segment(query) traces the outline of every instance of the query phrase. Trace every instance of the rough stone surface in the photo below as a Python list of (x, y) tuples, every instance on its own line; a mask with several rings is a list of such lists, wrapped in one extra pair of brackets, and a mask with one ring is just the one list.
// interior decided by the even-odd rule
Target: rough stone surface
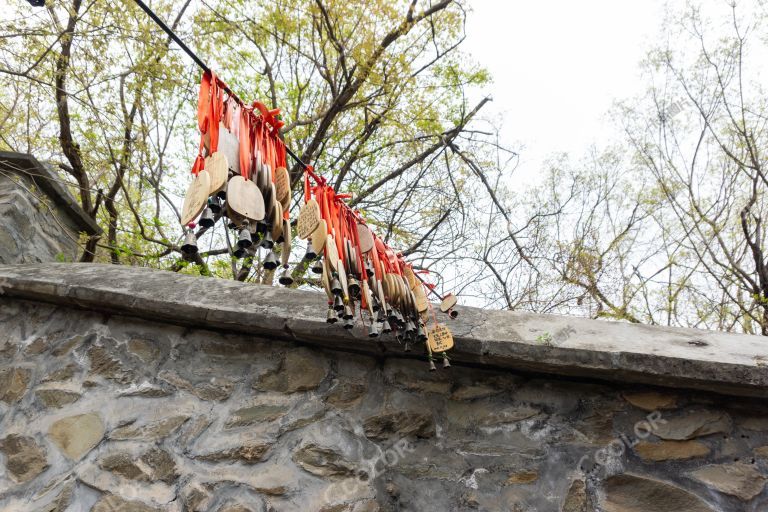
[[(761, 424), (768, 415), (765, 400), (672, 387), (665, 388), (560, 375), (550, 379), (539, 365), (524, 373), (498, 359), (499, 345), (475, 346), (480, 327), (456, 342), (470, 354), (488, 349), (493, 366), (453, 364), (452, 369), (427, 372), (424, 361), (392, 355), (388, 340), (358, 339), (339, 328), (315, 327), (310, 341), (302, 300), (291, 305), (291, 329), (285, 331), (278, 291), (253, 285), (246, 294), (237, 282), (212, 290), (226, 297), (235, 292), (246, 307), (273, 316), (259, 319), (264, 328), (243, 333), (238, 318), (254, 318), (242, 310), (231, 320), (214, 308), (200, 313), (213, 330), (193, 323), (175, 324), (176, 315), (207, 290), (208, 283), (175, 276), (153, 300), (155, 315), (166, 315), (162, 321), (90, 310), (94, 295), (106, 303), (97, 287), (68, 287), (72, 302), (68, 307), (0, 295), (1, 348), (0, 371), (29, 370), (19, 397), (0, 404), (0, 439), (14, 435), (32, 440), (11, 451), (21, 454), (36, 475), (23, 482), (15, 480), (11, 455), (0, 451), (0, 510), (63, 512), (67, 510), (153, 510), (218, 512), (222, 510), (388, 512), (417, 510), (547, 512), (761, 511), (768, 505), (768, 490), (748, 487), (768, 477), (768, 459), (762, 456), (768, 434)], [(135, 272), (127, 276), (117, 272), (110, 286), (125, 289), (124, 303), (147, 300)], [(697, 470), (731, 464), (737, 459), (754, 471), (738, 482), (732, 471), (705, 472), (709, 480), (694, 478)], [(508, 359), (526, 360), (531, 354), (513, 344)], [(358, 353), (337, 350), (349, 337)], [(527, 319), (515, 328), (525, 333), (531, 325)], [(258, 309), (276, 299), (276, 309)], [(748, 372), (741, 377), (758, 387)], [(71, 285), (50, 283), (52, 290)], [(595, 330), (595, 345), (604, 333)]]
[(638, 455), (643, 460), (656, 462), (670, 460), (682, 460), (705, 456), (710, 453), (710, 449), (704, 444), (698, 441), (672, 441), (650, 442), (642, 441), (633, 448)]
[(735, 496), (743, 501), (749, 501), (763, 491), (767, 479), (754, 465), (742, 463), (735, 463), (731, 464), (710, 465), (691, 472), (691, 477), (723, 493)]
[(59, 184), (55, 172), (51, 171), (29, 155), (0, 151), (0, 238), (0, 264), (66, 261), (76, 261), (79, 255), (79, 232), (96, 233), (98, 229), (94, 222), (86, 220), (87, 216), (67, 190)]
[(662, 439), (671, 440), (686, 440), (718, 433), (727, 434), (731, 431), (732, 423), (728, 414), (718, 411), (691, 408), (681, 414), (663, 416), (663, 420), (655, 429), (653, 433)]
[(716, 512), (705, 503), (694, 495), (675, 486), (652, 479), (636, 475), (625, 474), (611, 477), (606, 480), (604, 489), (605, 495), (604, 500), (601, 504), (605, 512)]
[(95, 413), (85, 414), (67, 417), (57, 421), (50, 426), (49, 437), (61, 450), (68, 457), (75, 460), (79, 459), (99, 443), (105, 432), (104, 425), (99, 415)]
[(20, 400), (24, 395), (27, 389), (30, 379), (31, 373), (30, 369), (10, 367), (12, 368), (0, 368), (0, 400), (9, 404)]
[(31, 480), (44, 471), (49, 467), (47, 461), (45, 451), (32, 438), (11, 434), (0, 440), (0, 450), (4, 455), (6, 459), (6, 467), (10, 475), (14, 481), (21, 483)]

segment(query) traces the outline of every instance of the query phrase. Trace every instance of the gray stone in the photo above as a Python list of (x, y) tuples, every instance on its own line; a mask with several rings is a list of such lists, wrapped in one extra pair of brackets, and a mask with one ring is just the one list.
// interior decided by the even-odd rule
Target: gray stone
[(109, 438), (116, 440), (127, 440), (131, 439), (144, 440), (159, 440), (169, 435), (175, 431), (190, 418), (186, 415), (177, 415), (140, 425), (129, 424), (117, 428), (110, 433)]
[(142, 502), (134, 500), (127, 500), (113, 494), (106, 494), (99, 499), (91, 509), (90, 512), (160, 512), (161, 509), (152, 507)]
[(583, 480), (574, 480), (571, 484), (560, 512), (589, 512), (588, 501), (585, 483)]
[(677, 406), (677, 397), (673, 395), (665, 394), (653, 391), (648, 392), (644, 392), (624, 393), (623, 396), (628, 402), (637, 407), (646, 411), (651, 411), (673, 409)]
[(733, 426), (729, 415), (720, 411), (700, 409), (689, 409), (680, 414), (672, 416), (662, 415), (660, 421), (656, 422), (655, 427), (652, 431), (654, 435), (666, 440), (687, 440), (718, 433), (729, 434)]
[(696, 496), (674, 485), (653, 479), (631, 474), (623, 474), (610, 477), (604, 481), (604, 496), (600, 504), (604, 512), (716, 512), (703, 501)]
[(49, 466), (47, 462), (45, 450), (36, 443), (33, 438), (21, 436), (16, 434), (11, 434), (0, 440), (0, 451), (6, 456), (6, 467), (13, 480), (19, 483), (24, 483), (34, 478), (46, 470)]
[(246, 464), (253, 464), (265, 460), (267, 452), (272, 445), (269, 443), (249, 443), (241, 446), (219, 450), (213, 452), (196, 455), (194, 458), (204, 461), (213, 462), (242, 462)]
[(738, 462), (731, 464), (709, 465), (691, 472), (690, 477), (720, 492), (734, 496), (744, 501), (749, 501), (762, 492), (768, 479), (752, 465)]
[(288, 411), (288, 407), (283, 405), (274, 405), (264, 404), (245, 407), (234, 411), (226, 423), (226, 427), (229, 428), (251, 425), (255, 423), (271, 422), (283, 416)]
[(80, 393), (58, 389), (39, 389), (35, 391), (35, 395), (40, 402), (46, 407), (51, 408), (60, 408), (68, 404), (74, 403), (81, 397)]
[(43, 383), (53, 382), (57, 382), (66, 381), (72, 379), (79, 367), (76, 363), (70, 363), (64, 367), (53, 371), (46, 376), (42, 380)]
[(126, 369), (123, 364), (119, 360), (112, 357), (106, 348), (99, 346), (93, 346), (88, 350), (91, 366), (91, 374), (99, 375), (122, 384), (126, 384), (133, 381), (134, 377), (134, 373), (131, 369)]
[(139, 358), (143, 363), (151, 363), (156, 361), (160, 356), (161, 352), (156, 343), (150, 340), (134, 338), (129, 341), (127, 347), (129, 352)]
[(355, 475), (356, 471), (354, 465), (350, 462), (344, 459), (342, 454), (334, 450), (313, 444), (307, 444), (296, 451), (293, 455), (293, 461), (309, 473), (325, 478), (332, 477), (346, 477)]
[(492, 387), (484, 385), (471, 385), (461, 386), (451, 393), (451, 399), (456, 400), (474, 400), (489, 397), (503, 392), (503, 390), (496, 387)]
[(307, 349), (301, 348), (287, 353), (279, 369), (268, 373), (261, 377), (253, 386), (257, 389), (290, 393), (316, 389), (325, 378), (328, 372), (328, 362), (322, 354)]
[(386, 411), (381, 413), (367, 418), (363, 424), (365, 434), (368, 438), (376, 440), (382, 440), (394, 436), (400, 438), (409, 436), (413, 436), (421, 438), (429, 438), (435, 436), (435, 424), (434, 419), (429, 413), (416, 411)]
[(49, 437), (69, 459), (78, 460), (100, 442), (105, 432), (104, 425), (99, 415), (95, 413), (88, 413), (64, 418), (53, 423), (49, 430)]
[(31, 370), (24, 368), (10, 367), (12, 368), (0, 368), (0, 400), (9, 404), (16, 402), (22, 398), (26, 392), (31, 378)]
[(346, 408), (358, 403), (365, 393), (368, 387), (363, 383), (343, 382), (338, 382), (331, 390), (326, 400), (330, 404), (338, 408)]
[(235, 382), (229, 378), (221, 377), (216, 377), (206, 382), (194, 383), (182, 377), (178, 373), (171, 371), (163, 371), (159, 376), (161, 379), (178, 388), (189, 392), (201, 399), (207, 401), (222, 401), (227, 399), (231, 396)]
[(643, 460), (656, 462), (670, 460), (684, 460), (706, 456), (710, 454), (710, 448), (698, 441), (669, 441), (653, 442), (641, 441), (635, 445), (633, 449), (638, 455)]

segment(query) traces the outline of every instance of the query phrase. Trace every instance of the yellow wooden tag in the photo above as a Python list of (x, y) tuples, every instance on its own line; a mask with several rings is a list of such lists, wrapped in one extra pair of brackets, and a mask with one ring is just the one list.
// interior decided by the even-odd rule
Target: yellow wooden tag
[(321, 219), (319, 205), (314, 199), (311, 199), (302, 206), (297, 221), (297, 234), (300, 238), (305, 240), (309, 238), (317, 227)]
[(437, 325), (428, 331), (428, 343), (430, 348), (433, 353), (437, 353), (444, 352), (453, 348), (454, 344), (452, 333), (446, 325)]
[(202, 169), (190, 184), (184, 200), (180, 222), (184, 226), (195, 220), (205, 207), (209, 191), (210, 183), (210, 174), (206, 171)]

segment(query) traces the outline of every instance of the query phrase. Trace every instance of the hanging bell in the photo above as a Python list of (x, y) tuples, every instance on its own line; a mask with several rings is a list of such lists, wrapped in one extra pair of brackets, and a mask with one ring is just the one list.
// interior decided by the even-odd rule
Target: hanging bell
[(448, 313), (450, 318), (453, 319), (457, 318), (458, 316), (458, 311), (451, 309)]
[(331, 324), (336, 323), (338, 320), (332, 304), (329, 304), (329, 307), (327, 313), (327, 317), (326, 321)]
[(404, 351), (406, 352), (410, 352), (411, 350), (411, 346), (409, 341), (406, 341), (404, 345)]
[(189, 255), (194, 254), (198, 252), (197, 239), (193, 229), (189, 228), (185, 236), (184, 242), (181, 247), (182, 252)]
[(199, 219), (198, 223), (201, 227), (206, 228), (212, 228), (215, 224), (214, 212), (210, 206), (204, 209)]
[(279, 279), (279, 282), (281, 285), (288, 286), (292, 285), (294, 281), (290, 272), (289, 269), (288, 265), (284, 265), (284, 270)]
[(238, 239), (237, 244), (240, 248), (244, 248), (244, 249), (249, 247), (253, 244), (250, 231), (247, 224), (240, 230)]
[(273, 250), (270, 250), (267, 256), (261, 265), (267, 270), (274, 270), (277, 268), (278, 264), (277, 256)]
[(388, 319), (391, 323), (395, 324), (398, 322), (398, 318), (396, 310), (392, 308), (389, 309), (387, 320)]
[(375, 338), (379, 336), (379, 329), (377, 325), (377, 322), (373, 321), (372, 321), (369, 328), (368, 336), (371, 338)]
[(233, 252), (233, 256), (238, 259), (242, 259), (246, 254), (248, 249), (241, 247), (238, 246)]
[(351, 330), (354, 326), (354, 322), (351, 318), (346, 320), (345, 321), (343, 327), (347, 330)]
[(416, 333), (416, 337), (417, 341), (422, 342), (428, 341), (427, 340), (427, 336), (426, 334), (422, 323), (419, 323), (418, 328)]
[(429, 360), (429, 372), (436, 371), (437, 368), (436, 367), (433, 359), (430, 355)]
[(331, 283), (331, 290), (334, 295), (339, 296), (341, 295), (343, 290), (336, 274), (335, 273)]
[(333, 305), (333, 309), (338, 312), (343, 312), (344, 308), (344, 305), (340, 295), (336, 295), (334, 299)]
[(354, 318), (354, 311), (352, 307), (348, 304), (344, 306), (344, 313), (343, 318), (346, 320), (350, 320)]
[(212, 197), (208, 199), (208, 206), (214, 215), (220, 213), (222, 208), (220, 200), (216, 197)]
[(392, 332), (392, 329), (390, 324), (389, 321), (385, 320), (381, 322), (382, 326), (382, 328), (381, 332), (384, 334), (388, 334)]
[(313, 264), (311, 267), (311, 272), (315, 274), (322, 274), (323, 272), (323, 265), (321, 261), (322, 260), (317, 259)]
[(261, 247), (267, 249), (272, 249), (274, 245), (274, 242), (271, 235), (271, 230), (269, 229), (268, 228), (261, 242)]
[(310, 241), (307, 245), (307, 248), (304, 256), (304, 260), (309, 261), (315, 260), (317, 258), (318, 254), (314, 250)]
[(354, 276), (350, 275), (348, 277), (348, 290), (351, 297), (355, 298), (359, 298), (361, 292), (361, 288), (358, 280)]
[(225, 200), (226, 198), (226, 188), (224, 188), (217, 193), (216, 196), (218, 199)]
[(413, 323), (411, 319), (408, 319), (406, 323), (405, 330), (407, 335), (412, 336), (416, 331), (416, 327), (414, 323)]
[(447, 355), (444, 351), (443, 354), (443, 369), (447, 369), (451, 367), (448, 356)]
[(395, 317), (396, 323), (397, 321), (398, 326), (404, 326), (404, 320), (402, 315), (399, 311), (395, 310), (394, 311)]

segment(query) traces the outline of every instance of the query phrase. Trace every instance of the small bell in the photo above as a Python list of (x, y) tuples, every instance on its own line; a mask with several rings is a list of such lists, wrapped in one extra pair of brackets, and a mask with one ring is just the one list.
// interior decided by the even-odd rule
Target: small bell
[(246, 248), (250, 247), (253, 243), (252, 241), (251, 234), (248, 228), (247, 224), (240, 230), (238, 239), (237, 244), (240, 248)]
[(272, 249), (274, 245), (274, 242), (271, 235), (271, 230), (269, 229), (268, 228), (261, 242), (261, 247), (267, 249)]
[(400, 326), (404, 326), (404, 319), (402, 315), (399, 311), (395, 310), (394, 312), (396, 321), (399, 327)]
[(321, 261), (322, 260), (317, 259), (313, 264), (311, 267), (311, 272), (315, 274), (322, 274), (323, 272), (323, 265)]
[(377, 324), (377, 323), (372, 321), (370, 325), (369, 330), (368, 336), (371, 338), (375, 338), (379, 336), (379, 330)]
[(453, 319), (457, 318), (458, 316), (458, 311), (451, 309), (448, 313), (450, 318)]
[(211, 197), (208, 201), (208, 208), (213, 212), (211, 213), (216, 214), (220, 213), (222, 208), (220, 200), (216, 197)]
[(215, 224), (214, 212), (210, 206), (204, 209), (199, 219), (199, 225), (204, 228), (212, 228)]
[(231, 219), (229, 219), (227, 225), (228, 229), (233, 230), (237, 228), (237, 226), (235, 222)]
[(308, 243), (306, 251), (304, 256), (304, 260), (309, 261), (315, 260), (317, 258), (318, 254), (314, 250), (310, 240), (310, 243)]
[(422, 323), (419, 323), (419, 325), (416, 333), (416, 337), (417, 341), (422, 342), (428, 341), (427, 340), (427, 336), (426, 334)]
[(335, 312), (332, 305), (329, 305), (328, 311), (327, 314), (327, 320), (326, 318), (327, 323), (332, 324), (337, 322), (338, 320)]
[(411, 346), (409, 341), (405, 341), (404, 346), (404, 351), (406, 352), (410, 352), (411, 350)]
[(241, 259), (246, 255), (247, 251), (245, 248), (241, 247), (238, 246), (233, 252), (233, 256), (238, 259)]
[(447, 354), (444, 351), (443, 356), (443, 369), (447, 369), (451, 367)]
[(392, 308), (389, 309), (387, 320), (388, 319), (392, 324), (396, 324), (398, 321), (397, 311)]
[(270, 250), (267, 256), (263, 261), (262, 266), (267, 270), (274, 270), (277, 268), (278, 264), (277, 256), (273, 250)]
[(182, 252), (189, 255), (198, 253), (197, 239), (195, 234), (192, 228), (188, 229), (185, 237), (184, 242), (181, 247)]
[(437, 368), (436, 367), (433, 359), (430, 355), (429, 360), (429, 372), (436, 371)]
[(344, 306), (344, 313), (343, 317), (345, 320), (349, 320), (354, 318), (354, 311), (352, 307), (348, 304)]
[(392, 329), (390, 324), (389, 321), (385, 320), (384, 321), (380, 323), (382, 324), (382, 328), (381, 332), (384, 334), (388, 334), (392, 332)]
[(223, 200), (227, 199), (226, 198), (226, 191), (225, 189), (221, 189), (216, 195), (217, 198)]
[(347, 330), (351, 330), (354, 326), (354, 322), (351, 318), (346, 320), (345, 321), (343, 327)]
[(336, 295), (334, 299), (333, 305), (333, 309), (338, 312), (343, 312), (344, 309), (344, 305), (342, 300), (340, 296)]
[(406, 323), (405, 328), (406, 333), (410, 336), (414, 335), (416, 331), (416, 327), (414, 323), (413, 323), (411, 319), (408, 319)]
[(331, 283), (331, 290), (334, 295), (339, 296), (341, 295), (343, 290), (342, 289), (340, 282), (335, 274)]
[(290, 272), (289, 269), (288, 265), (284, 265), (284, 270), (279, 279), (279, 282), (281, 285), (288, 286), (292, 285), (294, 281)]
[(359, 282), (356, 278), (349, 274), (348, 281), (348, 290), (350, 294), (353, 298), (357, 298), (360, 296), (361, 290)]

